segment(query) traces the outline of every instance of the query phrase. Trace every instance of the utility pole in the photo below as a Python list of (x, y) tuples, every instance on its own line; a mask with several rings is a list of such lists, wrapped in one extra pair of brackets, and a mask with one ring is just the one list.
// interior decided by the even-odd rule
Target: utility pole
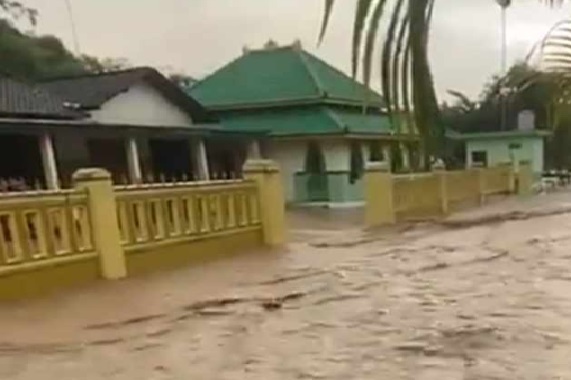
[(80, 55), (80, 49), (78, 37), (76, 27), (71, 1), (69, 0), (64, 0), (65, 2), (70, 22), (73, 42), (75, 55), (79, 57)]
[[(507, 65), (507, 10), (511, 4), (511, 0), (496, 0), (501, 9), (501, 79), (503, 80), (507, 79), (508, 70)], [(508, 103), (509, 89), (504, 87), (503, 84), (500, 88), (501, 120), (501, 130), (507, 130), (508, 112)]]

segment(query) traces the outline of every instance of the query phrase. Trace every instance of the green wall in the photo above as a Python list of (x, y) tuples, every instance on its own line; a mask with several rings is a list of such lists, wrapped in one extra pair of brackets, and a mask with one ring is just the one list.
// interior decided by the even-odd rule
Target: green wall
[(526, 136), (524, 137), (500, 137), (496, 139), (491, 138), (468, 140), (466, 142), (466, 164), (472, 167), (472, 152), (477, 151), (483, 151), (487, 152), (488, 158), (488, 165), (493, 166), (503, 163), (507, 163), (511, 161), (510, 152), (510, 145), (518, 144), (522, 147), (513, 150), (515, 157), (518, 161), (531, 161), (533, 170), (537, 174), (542, 172), (544, 168), (544, 142), (542, 137), (534, 136)]
[(323, 187), (317, 188), (310, 184), (310, 175), (303, 172), (296, 173), (294, 179), (294, 198), (296, 203), (321, 202), (339, 203), (363, 201), (363, 180), (360, 179), (350, 184), (350, 171), (338, 171), (336, 172), (330, 172), (323, 174), (317, 182), (323, 185)]

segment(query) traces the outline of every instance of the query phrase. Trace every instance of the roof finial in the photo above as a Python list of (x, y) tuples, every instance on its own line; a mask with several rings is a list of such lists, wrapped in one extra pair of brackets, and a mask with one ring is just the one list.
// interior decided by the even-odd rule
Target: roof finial
[(275, 49), (279, 47), (278, 43), (272, 39), (271, 39), (264, 45), (264, 49), (267, 50), (271, 50)]
[(300, 39), (295, 39), (292, 45), (292, 47), (296, 50), (302, 50), (303, 46), (302, 48), (302, 43)]
[(242, 51), (243, 55), (246, 55), (251, 51), (248, 45), (244, 45), (242, 49)]

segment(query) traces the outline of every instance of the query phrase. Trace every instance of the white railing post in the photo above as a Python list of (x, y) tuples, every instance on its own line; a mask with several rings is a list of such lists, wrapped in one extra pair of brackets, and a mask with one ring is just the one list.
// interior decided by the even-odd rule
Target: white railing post
[(259, 140), (255, 139), (249, 143), (248, 146), (248, 154), (247, 152), (248, 159), (253, 160), (258, 160), (262, 158), (260, 144)]
[(204, 139), (200, 139), (195, 141), (193, 145), (194, 149), (193, 148), (194, 155), (195, 169), (197, 173), (200, 180), (205, 181), (209, 180), (210, 178), (208, 160), (206, 145)]
[(383, 155), (383, 163), (387, 164), (386, 165), (386, 169), (387, 167), (390, 173), (391, 163), (391, 148), (390, 143), (384, 143), (382, 147)]
[(47, 188), (51, 190), (55, 190), (59, 189), (59, 180), (58, 176), (56, 160), (53, 145), (53, 141), (51, 135), (47, 133), (45, 133), (40, 136), (39, 141), (40, 149), (42, 160), (45, 179)]
[(402, 168), (405, 171), (410, 169), (410, 157), (409, 148), (407, 144), (405, 143), (400, 143), (401, 158)]
[(135, 137), (130, 137), (126, 140), (126, 144), (127, 158), (128, 166), (129, 178), (132, 184), (138, 184), (142, 182), (142, 174), (137, 141)]

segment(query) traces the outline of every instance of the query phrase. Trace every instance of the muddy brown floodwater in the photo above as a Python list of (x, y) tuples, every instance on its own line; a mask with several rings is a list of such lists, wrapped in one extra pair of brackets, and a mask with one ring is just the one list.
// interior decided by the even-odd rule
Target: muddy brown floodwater
[(44, 299), (0, 306), (0, 379), (36, 380), (155, 379), (261, 380), (292, 379), (538, 379), (571, 379), (571, 214), (554, 212), (506, 221), (496, 218), (483, 223), (465, 223), (460, 227), (433, 225), (403, 226), (390, 231), (364, 233), (352, 222), (354, 215), (293, 214), (292, 244), (283, 252), (254, 252), (232, 259), (118, 283), (105, 283)]

